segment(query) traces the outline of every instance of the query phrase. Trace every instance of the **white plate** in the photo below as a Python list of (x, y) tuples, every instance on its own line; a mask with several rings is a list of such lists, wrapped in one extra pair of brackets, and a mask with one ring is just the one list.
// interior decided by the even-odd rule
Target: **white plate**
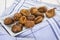
[[(15, 36), (28, 30), (30, 29), (23, 28), (23, 30), (22, 31), (17, 33), (13, 33), (11, 30), (11, 28), (13, 24), (11, 25), (5, 25), (4, 23), (4, 19), (8, 17), (12, 17), (14, 15), (11, 15), (7, 16), (1, 19), (1, 23), (9, 33), (11, 36)], [(43, 21), (43, 22), (50, 19), (51, 18), (47, 18), (46, 15)]]

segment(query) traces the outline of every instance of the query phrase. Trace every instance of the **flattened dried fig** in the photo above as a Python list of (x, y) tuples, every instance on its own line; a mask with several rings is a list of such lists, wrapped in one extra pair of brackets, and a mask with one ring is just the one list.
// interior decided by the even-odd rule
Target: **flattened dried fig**
[(22, 15), (20, 13), (16, 13), (15, 15), (14, 13), (14, 20), (16, 21), (20, 20), (19, 19)]
[(55, 8), (51, 9), (46, 12), (46, 16), (49, 18), (53, 17), (55, 14)]
[(33, 21), (28, 21), (30, 20), (26, 21), (25, 26), (27, 28), (32, 28), (35, 24), (35, 22)]
[(43, 21), (43, 17), (41, 16), (37, 16), (35, 19), (35, 23), (39, 23)]
[(32, 7), (30, 10), (31, 14), (35, 15), (38, 11), (39, 10), (35, 7)]
[(21, 14), (25, 16), (29, 16), (31, 13), (26, 9), (22, 9), (20, 12)]
[(36, 16), (40, 16), (44, 17), (44, 15), (45, 14), (38, 12), (34, 15)]
[(28, 19), (24, 16), (22, 16), (19, 20), (19, 21), (21, 24), (25, 24), (25, 23), (27, 20)]
[(9, 25), (13, 23), (14, 22), (12, 18), (9, 17), (4, 19), (4, 23), (5, 25)]
[(11, 30), (13, 31), (11, 32), (17, 33), (21, 31), (22, 31), (23, 27), (22, 28), (22, 24), (18, 25), (13, 25)]
[(38, 8), (39, 12), (44, 13), (48, 10), (47, 9), (45, 6), (41, 6), (43, 7)]

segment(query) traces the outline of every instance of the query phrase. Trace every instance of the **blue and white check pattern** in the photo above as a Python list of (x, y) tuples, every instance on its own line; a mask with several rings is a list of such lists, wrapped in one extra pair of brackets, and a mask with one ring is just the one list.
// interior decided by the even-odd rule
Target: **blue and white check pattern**
[(13, 14), (14, 13), (19, 11), (20, 9), (25, 8), (29, 8), (35, 6), (39, 6), (46, 5), (48, 7), (56, 7), (57, 9), (56, 8), (57, 12), (55, 13), (59, 14), (55, 16), (55, 17), (45, 21), (36, 25), (31, 29), (29, 29), (26, 31), (20, 34), (15, 37), (13, 37), (8, 34), (3, 26), (3, 25), (0, 24), (0, 40), (60, 40), (60, 18), (59, 17), (60, 13), (59, 15), (60, 11), (60, 6), (52, 4), (48, 4), (43, 2), (38, 2), (38, 0), (32, 0), (34, 1), (30, 0), (15, 0), (15, 1), (12, 5), (12, 6), (5, 10), (0, 17), (2, 18), (2, 17)]

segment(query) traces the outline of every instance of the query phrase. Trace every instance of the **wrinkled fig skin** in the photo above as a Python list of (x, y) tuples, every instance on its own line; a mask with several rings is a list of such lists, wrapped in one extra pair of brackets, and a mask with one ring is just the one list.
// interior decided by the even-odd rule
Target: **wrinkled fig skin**
[(31, 15), (27, 17), (28, 20), (32, 20), (32, 22), (35, 18), (35, 16), (33, 15)]
[(17, 22), (16, 25), (18, 25), (22, 27), (23, 25), (21, 23)]
[(34, 15), (36, 16), (40, 16), (44, 17), (44, 15), (45, 14), (38, 12)]
[(46, 16), (49, 18), (51, 18), (55, 16), (55, 8), (51, 9), (46, 12)]
[(25, 27), (28, 28), (32, 28), (35, 24), (35, 22), (33, 21), (29, 21), (29, 20), (25, 23)]
[(18, 25), (13, 25), (11, 30), (12, 30), (13, 33), (17, 33), (21, 31), (22, 31), (23, 27), (22, 28), (22, 24)]
[(23, 9), (19, 12), (24, 16), (29, 16), (31, 14), (27, 9)]
[(30, 10), (31, 14), (36, 15), (36, 14), (38, 11), (39, 10), (35, 7), (32, 7)]
[(48, 9), (44, 6), (43, 6), (39, 8), (38, 9), (40, 13), (45, 13), (47, 10)]
[(18, 21), (19, 19), (22, 15), (19, 13), (15, 13), (14, 16), (14, 21)]
[(25, 24), (25, 23), (27, 20), (28, 19), (24, 16), (22, 16), (19, 20), (19, 21), (21, 24)]
[(36, 24), (42, 22), (44, 18), (42, 16), (38, 16), (35, 18), (35, 22)]
[(5, 25), (9, 25), (13, 23), (14, 22), (12, 18), (9, 17), (4, 19), (4, 23)]

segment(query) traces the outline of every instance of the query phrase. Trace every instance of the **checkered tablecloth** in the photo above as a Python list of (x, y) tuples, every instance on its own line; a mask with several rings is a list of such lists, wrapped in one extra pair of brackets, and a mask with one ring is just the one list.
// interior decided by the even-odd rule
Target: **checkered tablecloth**
[(43, 22), (36, 25), (31, 29), (28, 30), (20, 34), (15, 37), (10, 36), (6, 31), (3, 26), (3, 25), (0, 24), (0, 40), (60, 40), (60, 6), (58, 5), (50, 4), (42, 2), (40, 2), (36, 0), (32, 1), (33, 0), (15, 0), (13, 4), (7, 9), (4, 11), (0, 17), (0, 19), (5, 16), (10, 15), (14, 13), (19, 11), (20, 9), (25, 8), (29, 8), (35, 6), (39, 6), (40, 4), (40, 6), (44, 5), (48, 7), (56, 7), (57, 9), (56, 10), (56, 14), (58, 14), (54, 17), (48, 20), (44, 21)]

